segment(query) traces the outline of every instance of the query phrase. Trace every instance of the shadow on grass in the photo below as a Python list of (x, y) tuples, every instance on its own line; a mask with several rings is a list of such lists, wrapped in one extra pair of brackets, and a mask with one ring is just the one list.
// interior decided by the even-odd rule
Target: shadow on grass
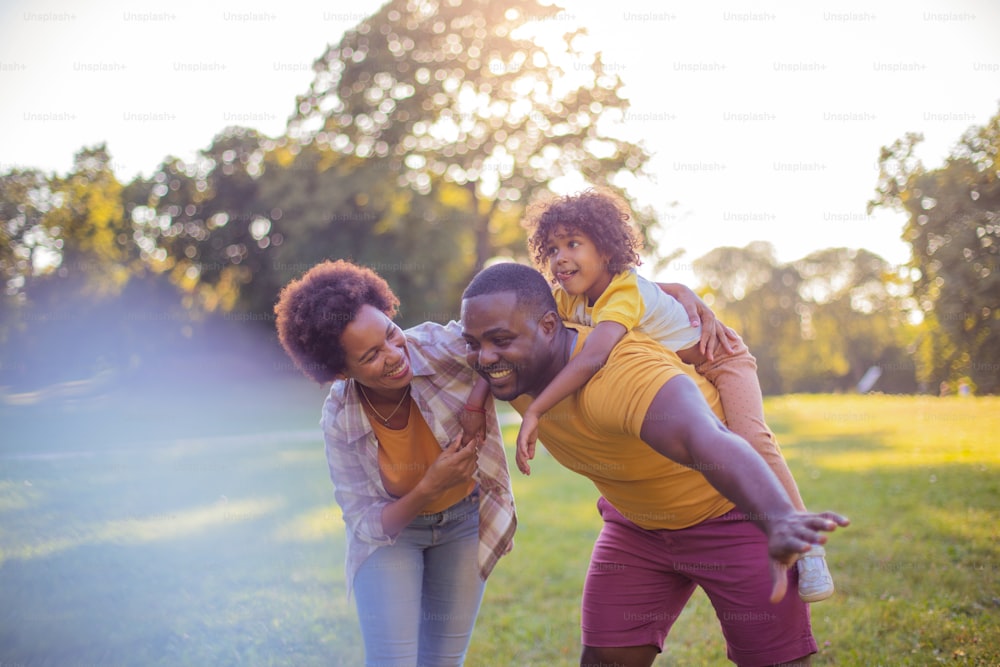
[[(333, 498), (316, 419), (320, 404), (290, 407), (282, 420), (265, 418), (300, 400), (273, 387), (268, 410), (255, 411), (243, 388), (234, 387), (227, 401), (211, 395), (183, 397), (191, 405), (223, 401), (194, 423), (177, 424), (167, 414), (106, 444), (99, 432), (87, 433), (88, 447), (52, 440), (43, 459), (6, 451), (0, 490), (0, 600), (0, 663), (35, 665), (361, 665), (360, 639), (353, 607), (345, 599), (343, 576), (343, 526)], [(790, 456), (790, 463), (810, 507), (837, 510), (852, 518), (853, 526), (832, 536), (827, 555), (839, 590), (833, 599), (813, 607), (814, 630), (822, 649), (813, 664), (929, 664), (941, 656), (964, 655), (970, 665), (1000, 661), (1000, 603), (998, 599), (1000, 500), (1000, 467), (995, 462), (918, 465), (849, 471), (824, 468), (805, 456)], [(599, 526), (593, 487), (540, 452), (529, 479), (512, 470), (521, 522), (514, 552), (501, 560), (489, 585), (468, 661), (470, 665), (574, 665), (579, 652), (579, 599), (590, 551)], [(728, 664), (717, 619), (707, 602), (697, 595), (679, 620), (660, 665)], [(852, 451), (888, 448), (880, 435), (850, 434)], [(196, 437), (206, 424), (248, 437)], [(815, 446), (825, 452), (845, 439), (841, 436), (822, 437)], [(814, 445), (808, 433), (789, 448), (799, 454)], [(89, 414), (92, 425), (114, 416)], [(301, 408), (302, 418), (286, 417)]]
[(339, 513), (333, 506), (321, 446), (310, 459), (283, 465), (280, 454), (291, 450), (278, 441), (246, 451), (200, 452), (180, 460), (200, 463), (194, 473), (182, 466), (158, 465), (153, 455), (132, 455), (94, 485), (91, 473), (69, 461), (32, 462), (14, 467), (16, 472), (32, 475), (38, 495), (3, 513), (5, 559), (0, 570), (0, 587), (4, 600), (3, 663), (44, 664), (358, 664), (356, 624), (343, 596), (343, 537)]
[[(333, 496), (317, 422), (322, 399), (315, 388), (280, 379), (262, 389), (238, 385), (205, 387), (174, 395), (161, 391), (139, 394), (118, 393), (116, 400), (82, 408), (60, 404), (4, 409), (5, 418), (16, 412), (1, 454), (4, 472), (0, 487), (0, 599), (0, 663), (32, 665), (360, 665), (356, 620), (343, 595), (343, 526)], [(310, 396), (307, 409), (296, 401)]]
[(875, 450), (885, 450), (891, 447), (885, 440), (889, 433), (882, 431), (873, 431), (865, 435), (853, 435), (841, 434), (821, 435), (813, 434), (793, 435), (786, 433), (779, 433), (778, 437), (784, 453), (787, 449), (793, 453), (805, 451), (821, 453), (834, 452), (834, 453), (871, 452)]
[[(821, 649), (814, 665), (933, 664), (939, 656), (968, 656), (968, 664), (993, 665), (1000, 656), (1000, 549), (997, 541), (1000, 522), (1000, 465), (957, 464), (929, 469), (918, 467), (854, 473), (831, 470), (804, 486), (818, 509), (834, 509), (852, 518), (852, 525), (831, 535), (827, 557), (838, 588), (833, 599), (812, 606), (813, 628)], [(525, 482), (519, 501), (521, 519), (518, 548), (500, 564), (490, 583), (479, 632), (474, 639), (473, 656), (504, 655), (510, 665), (573, 665), (579, 650), (579, 599), (593, 538), (577, 522), (593, 509), (594, 491), (577, 502), (576, 511), (568, 515), (561, 531), (558, 527), (561, 505), (535, 504), (532, 500), (547, 500), (548, 490), (531, 493), (533, 483), (555, 488), (542, 467)], [(668, 650), (655, 664), (686, 665), (729, 665), (718, 621), (703, 594), (699, 593), (690, 601), (668, 640)], [(573, 478), (566, 470), (555, 470), (552, 475)]]

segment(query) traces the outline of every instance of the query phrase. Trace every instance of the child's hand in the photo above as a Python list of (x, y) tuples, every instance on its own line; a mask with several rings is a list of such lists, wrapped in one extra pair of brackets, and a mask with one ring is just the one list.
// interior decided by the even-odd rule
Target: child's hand
[(516, 463), (519, 470), (526, 475), (530, 475), (530, 466), (527, 462), (534, 458), (537, 437), (538, 417), (529, 410), (522, 416), (522, 422), (517, 436), (516, 447)]
[(706, 359), (710, 362), (715, 360), (717, 355), (727, 356), (732, 355), (740, 339), (736, 332), (717, 319), (713, 319), (712, 324), (703, 326), (699, 346)]
[(485, 439), (486, 435), (486, 417), (485, 413), (472, 411), (464, 409), (459, 412), (458, 419), (463, 431), (461, 443), (463, 447), (475, 438)]
[(699, 349), (708, 361), (714, 361), (716, 354), (720, 352), (727, 356), (733, 353), (733, 344), (736, 338), (736, 334), (716, 318), (712, 310), (695, 294), (691, 290), (682, 291), (675, 297), (685, 309), (689, 317), (692, 327), (700, 329)]
[(710, 308), (691, 290), (686, 286), (676, 283), (658, 283), (662, 291), (676, 299), (686, 312), (693, 328), (700, 328), (699, 350), (707, 361), (714, 361), (717, 354), (721, 353), (727, 356), (733, 354), (735, 347), (739, 340), (738, 334), (720, 322)]

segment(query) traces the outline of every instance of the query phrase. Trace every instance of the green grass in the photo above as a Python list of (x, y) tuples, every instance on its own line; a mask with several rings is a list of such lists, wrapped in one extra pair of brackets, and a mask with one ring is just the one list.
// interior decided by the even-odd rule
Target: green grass
[[(0, 648), (0, 665), (78, 666), (91, 665), (361, 665), (360, 639), (353, 608), (346, 603), (343, 578), (344, 538), (316, 424), (323, 391), (288, 379), (279, 383), (251, 382), (148, 393), (136, 391), (69, 403), (0, 408)], [(809, 508), (838, 510), (852, 518), (852, 527), (833, 535), (827, 558), (839, 589), (833, 599), (812, 606), (818, 665), (1000, 665), (1000, 399), (860, 396), (791, 396), (768, 400), (767, 412)], [(592, 486), (541, 453), (528, 479), (513, 471), (520, 521), (515, 550), (500, 562), (489, 584), (467, 663), (471, 666), (576, 665), (579, 651), (579, 597), (590, 549), (600, 525)], [(726, 665), (725, 648), (712, 608), (698, 592), (680, 618), (657, 665)]]

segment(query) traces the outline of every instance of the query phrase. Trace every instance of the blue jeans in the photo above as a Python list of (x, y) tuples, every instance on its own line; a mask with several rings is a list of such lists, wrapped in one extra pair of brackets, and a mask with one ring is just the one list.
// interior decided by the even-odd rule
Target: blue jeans
[(441, 513), (416, 517), (399, 535), (393, 545), (380, 548), (367, 558), (358, 571), (354, 583), (356, 602), (365, 648), (366, 667), (459, 667), (463, 664), (485, 587), (479, 576), (478, 559), (479, 493), (475, 491)]

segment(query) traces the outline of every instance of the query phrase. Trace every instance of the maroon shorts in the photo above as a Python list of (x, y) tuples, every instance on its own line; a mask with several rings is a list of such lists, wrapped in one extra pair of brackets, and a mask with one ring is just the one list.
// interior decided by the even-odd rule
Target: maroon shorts
[(604, 524), (594, 548), (584, 588), (582, 607), (582, 641), (588, 647), (623, 647), (653, 645), (662, 650), (665, 637), (697, 586), (704, 588), (722, 625), (729, 659), (742, 666), (751, 667), (785, 662), (816, 652), (817, 645), (811, 631), (808, 606), (797, 597), (797, 568), (789, 568), (788, 593), (780, 603), (771, 605), (769, 598), (772, 584), (765, 535), (738, 510), (681, 530), (644, 530), (626, 519), (603, 497), (597, 502)]

